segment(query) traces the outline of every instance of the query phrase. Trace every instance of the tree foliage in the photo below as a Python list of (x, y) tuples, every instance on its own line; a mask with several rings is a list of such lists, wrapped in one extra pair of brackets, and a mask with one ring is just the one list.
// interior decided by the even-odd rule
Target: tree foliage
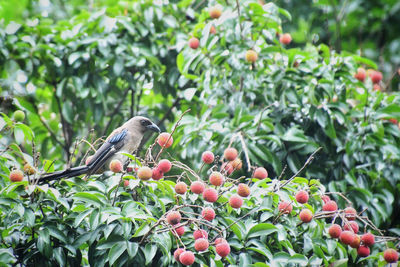
[[(146, 264), (168, 265), (174, 263), (172, 253), (177, 246), (176, 239), (162, 219), (169, 210), (178, 209), (186, 216), (187, 230), (202, 227), (210, 230), (210, 241), (222, 234), (231, 245), (232, 252), (224, 261), (210, 248), (208, 252), (196, 254), (196, 262), (212, 266), (237, 265), (319, 265), (356, 263), (374, 266), (378, 262), (382, 266), (383, 242), (374, 246), (368, 259), (358, 259), (356, 251), (327, 236), (327, 229), (333, 217), (340, 222), (347, 223), (340, 215), (350, 202), (372, 220), (365, 228), (379, 234), (372, 224), (389, 230), (388, 235), (400, 234), (398, 212), (400, 204), (399, 127), (396, 120), (400, 119), (399, 94), (373, 90), (371, 79), (361, 82), (353, 77), (358, 67), (377, 69), (377, 65), (369, 59), (345, 52), (339, 53), (324, 44), (299, 46), (280, 44), (279, 39), (292, 17), (289, 12), (272, 3), (261, 5), (255, 1), (242, 1), (222, 7), (222, 17), (210, 19), (208, 4), (182, 1), (166, 5), (140, 1), (90, 13), (83, 11), (69, 20), (34, 19), (22, 24), (11, 22), (0, 29), (1, 100), (2, 114), (1, 118), (0, 195), (1, 263), (38, 264), (45, 257), (49, 265), (99, 265)], [(159, 181), (145, 182), (138, 180), (135, 173), (65, 180), (46, 186), (31, 185), (27, 180), (10, 184), (8, 176), (11, 170), (28, 164), (36, 168), (36, 175), (83, 162), (92, 149), (88, 143), (98, 146), (98, 137), (105, 136), (129, 117), (137, 114), (149, 116), (165, 129), (171, 129), (181, 113), (189, 109), (174, 133), (174, 145), (162, 155), (175, 162), (171, 177)], [(243, 165), (220, 190), (219, 202), (211, 204), (191, 193), (178, 197), (173, 189), (180, 178), (187, 183), (198, 178), (206, 180), (211, 170), (220, 169), (221, 161), (211, 168), (201, 168), (200, 154), (207, 149), (221, 156), (225, 148), (230, 146), (238, 148)], [(296, 202), (293, 194), (301, 189), (308, 189), (312, 197), (306, 207), (313, 211), (315, 218), (310, 224), (301, 224), (296, 216), (304, 206)], [(226, 202), (235, 191), (237, 182), (250, 182), (252, 193), (240, 210), (234, 210)], [(336, 217), (321, 211), (321, 197), (329, 190), (341, 209)], [(211, 225), (198, 218), (204, 205), (217, 209), (217, 217)], [(301, 175), (280, 189), (318, 147), (323, 147)], [(264, 166), (272, 178), (259, 181), (251, 178), (255, 166)], [(291, 214), (282, 216), (277, 207), (281, 200), (292, 201), (294, 208)], [(145, 157), (145, 149), (132, 162), (153, 166), (158, 163)], [(16, 108), (26, 112), (26, 120), (18, 123), (11, 115)], [(189, 230), (180, 241), (193, 251), (193, 239)], [(245, 54), (250, 48), (257, 53), (258, 59), (252, 63), (246, 61)], [(199, 38), (199, 48), (193, 50), (186, 44), (191, 37)], [(129, 187), (122, 187), (122, 178), (130, 180)], [(145, 139), (144, 148), (149, 147), (153, 138)]]

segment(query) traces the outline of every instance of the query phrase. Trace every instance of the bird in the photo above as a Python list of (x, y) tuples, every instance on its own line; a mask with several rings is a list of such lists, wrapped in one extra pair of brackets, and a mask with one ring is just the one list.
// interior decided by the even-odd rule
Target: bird
[(38, 179), (39, 184), (47, 183), (51, 181), (63, 178), (68, 178), (78, 176), (83, 174), (90, 175), (96, 173), (104, 167), (109, 165), (112, 160), (119, 159), (124, 165), (129, 158), (118, 152), (123, 152), (131, 154), (137, 150), (146, 131), (160, 132), (159, 127), (148, 118), (141, 116), (134, 116), (122, 125), (114, 130), (106, 139), (99, 149), (95, 153), (87, 164), (81, 166), (65, 169), (67, 170), (58, 171), (41, 175)]

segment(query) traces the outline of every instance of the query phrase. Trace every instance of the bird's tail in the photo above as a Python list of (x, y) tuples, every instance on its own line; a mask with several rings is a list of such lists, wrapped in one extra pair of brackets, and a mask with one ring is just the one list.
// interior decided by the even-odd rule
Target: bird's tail
[(85, 165), (72, 168), (70, 168), (62, 171), (58, 171), (42, 175), (39, 179), (38, 184), (41, 184), (46, 183), (53, 180), (57, 180), (63, 178), (68, 178), (81, 175), (86, 173), (89, 171), (89, 167)]

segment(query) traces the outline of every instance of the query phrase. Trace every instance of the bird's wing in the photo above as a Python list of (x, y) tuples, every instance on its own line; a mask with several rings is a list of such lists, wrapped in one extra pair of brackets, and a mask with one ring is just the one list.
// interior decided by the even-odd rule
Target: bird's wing
[(127, 129), (118, 129), (118, 131), (114, 131), (107, 139), (106, 141), (96, 152), (88, 165), (90, 174), (95, 173), (98, 169), (102, 167), (106, 161), (116, 153), (123, 146), (126, 140), (124, 139), (126, 138), (128, 133)]

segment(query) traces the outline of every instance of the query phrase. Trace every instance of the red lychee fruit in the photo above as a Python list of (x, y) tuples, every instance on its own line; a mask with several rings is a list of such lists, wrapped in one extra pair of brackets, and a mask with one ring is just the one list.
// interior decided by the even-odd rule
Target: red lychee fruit
[[(134, 171), (132, 170), (134, 170), (132, 166), (128, 166), (126, 169), (127, 172), (130, 173)], [(86, 163), (86, 165), (87, 165), (87, 164)]]
[(195, 258), (194, 254), (190, 251), (185, 251), (181, 253), (179, 257), (179, 260), (181, 264), (188, 266), (193, 264), (195, 260)]
[(137, 175), (139, 179), (144, 180), (148, 180), (152, 177), (153, 173), (153, 172), (150, 168), (146, 166), (144, 166), (140, 167), (137, 171)]
[(381, 72), (377, 71), (370, 71), (369, 75), (371, 79), (371, 80), (374, 84), (378, 83), (382, 80), (382, 76), (383, 77)]
[(370, 248), (366, 246), (359, 246), (357, 250), (357, 254), (361, 257), (366, 257), (370, 255)]
[(156, 180), (160, 180), (163, 176), (163, 172), (159, 169), (157, 168), (153, 168), (152, 171), (152, 179), (158, 181)]
[(20, 170), (12, 170), (9, 175), (9, 180), (10, 178), (11, 182), (19, 182), (23, 180), (23, 172)]
[(210, 28), (210, 34), (216, 34), (216, 28), (212, 25)]
[(373, 86), (373, 90), (376, 91), (381, 91), (381, 88), (379, 84), (374, 84)]
[(258, 53), (253, 50), (247, 50), (245, 54), (245, 58), (247, 62), (254, 63), (258, 58)]
[(331, 200), (329, 196), (327, 195), (322, 195), (321, 198), (325, 204)]
[(174, 235), (182, 236), (185, 232), (185, 227), (180, 225), (181, 224), (177, 224), (176, 227), (175, 225), (172, 231)]
[(221, 167), (221, 171), (224, 171), (222, 172), (229, 176), (230, 175), (231, 175), (234, 170), (234, 168), (231, 163), (232, 162), (227, 162), (223, 163)]
[(197, 49), (199, 46), (199, 39), (195, 37), (191, 37), (189, 40), (188, 44), (190, 48), (195, 49)]
[(283, 45), (287, 45), (291, 43), (292, 39), (291, 35), (289, 33), (286, 33), (279, 36), (281, 37), (279, 39), (280, 43), (285, 44)]
[(220, 186), (224, 183), (224, 179), (223, 175), (219, 172), (212, 172), (209, 177), (209, 181), (212, 185), (216, 186)]
[(236, 195), (232, 195), (229, 200), (229, 203), (231, 207), (236, 209), (240, 208), (243, 204), (243, 200), (240, 196)]
[(301, 221), (305, 223), (309, 223), (312, 219), (313, 218), (313, 214), (312, 214), (311, 210), (307, 209), (303, 209), (299, 214), (299, 217)]
[(217, 201), (218, 197), (218, 195), (216, 190), (212, 188), (208, 188), (204, 190), (203, 195), (204, 200), (208, 201), (206, 202), (210, 202), (212, 203)]
[(350, 228), (351, 226), (352, 231), (356, 234), (357, 234), (359, 230), (359, 226), (358, 226), (357, 222), (353, 221), (348, 222), (350, 223), (344, 225), (343, 228), (344, 230), (348, 230), (351, 231)]
[(196, 251), (204, 251), (208, 249), (209, 245), (209, 243), (207, 239), (203, 238), (200, 238), (196, 240), (194, 246)]
[(369, 233), (364, 233), (366, 234), (362, 235), (361, 240), (364, 246), (368, 246), (368, 247), (373, 245), (375, 242), (375, 236), (373, 234)]
[(342, 232), (342, 227), (341, 229), (340, 225), (336, 224), (332, 224), (329, 228), (328, 233), (329, 231), (329, 235), (333, 238), (339, 238)]
[(268, 177), (268, 173), (266, 169), (262, 167), (259, 167), (254, 171), (253, 176), (255, 178), (260, 179), (264, 179)]
[(168, 213), (166, 217), (168, 223), (172, 225), (176, 225), (176, 224), (180, 223), (181, 219), (181, 216), (179, 212), (177, 211), (172, 211)]
[(235, 170), (239, 170), (241, 169), (243, 164), (242, 163), (241, 159), (237, 158), (236, 159), (230, 162), (230, 163), (234, 169)]
[(349, 245), (353, 242), (355, 238), (355, 234), (353, 232), (349, 231), (342, 231), (342, 232), (339, 238), (342, 243)]
[(120, 161), (116, 159), (115, 159), (111, 161), (109, 165), (109, 168), (112, 172), (117, 173), (121, 172), (123, 168), (123, 166), (121, 162), (122, 161)]
[(302, 190), (298, 192), (295, 197), (298, 203), (299, 203), (303, 204), (308, 202), (309, 196), (309, 195), (307, 191)]
[(216, 253), (221, 257), (223, 258), (227, 256), (228, 254), (229, 256), (230, 250), (230, 246), (228, 242), (222, 242), (218, 244), (217, 244), (215, 248), (216, 249)]
[(180, 254), (184, 252), (185, 250), (182, 248), (177, 248), (174, 252), (174, 259), (178, 262), (180, 262), (179, 259)]
[(208, 207), (207, 207), (203, 209), (201, 214), (203, 218), (204, 219), (208, 221), (212, 221), (215, 217), (215, 212), (212, 208)]
[(221, 16), (222, 12), (222, 7), (219, 5), (215, 5), (217, 6), (214, 6), (209, 9), (209, 13), (210, 17), (214, 19), (218, 19)]
[(129, 180), (124, 180), (124, 187), (128, 187), (129, 185)]
[(345, 207), (344, 213), (345, 211), (345, 216), (347, 219), (348, 220), (355, 220), (356, 218), (357, 211), (352, 207), (347, 207), (346, 209)]
[(168, 148), (172, 145), (173, 141), (173, 140), (172, 136), (168, 133), (166, 132), (164, 132), (160, 134), (157, 139), (157, 143), (162, 147)]
[(325, 211), (336, 211), (338, 208), (336, 202), (332, 200), (331, 200), (327, 202), (323, 205), (322, 210)]
[(354, 248), (358, 248), (360, 246), (361, 240), (360, 236), (359, 235), (355, 235), (355, 237), (353, 241), (350, 245), (350, 247)]
[(356, 79), (362, 82), (364, 82), (364, 81), (366, 77), (366, 71), (365, 69), (360, 67), (360, 68), (357, 69), (357, 71), (354, 76)]
[(192, 183), (190, 187), (191, 192), (195, 194), (200, 194), (204, 192), (205, 188), (205, 184), (201, 181), (196, 181), (192, 182)]
[(209, 151), (205, 151), (204, 153), (203, 151), (202, 157), (202, 161), (206, 164), (212, 164), (214, 161), (214, 157), (215, 159), (213, 152)]
[(250, 190), (249, 186), (243, 183), (240, 183), (238, 186), (237, 191), (238, 195), (242, 197), (248, 197), (250, 194)]
[(171, 162), (167, 159), (163, 159), (159, 161), (157, 168), (163, 172), (164, 173), (166, 173), (170, 171), (172, 166)]
[(398, 252), (395, 250), (391, 248), (384, 250), (384, 260), (388, 263), (394, 263), (398, 261)]
[(232, 147), (228, 147), (230, 148), (225, 149), (224, 154), (224, 158), (229, 161), (232, 161), (236, 159), (238, 155), (238, 151), (234, 148)]
[(278, 206), (279, 211), (284, 214), (288, 214), (292, 211), (292, 207), (293, 208), (291, 203), (286, 201), (281, 201)]
[(207, 231), (206, 231), (202, 229), (197, 229), (199, 230), (194, 231), (193, 234), (194, 239), (196, 240), (200, 238), (204, 238), (207, 239), (208, 237), (208, 235)]
[(226, 239), (222, 238), (217, 238), (214, 243), (216, 245), (221, 244), (219, 243), (227, 242)]
[(187, 185), (183, 182), (178, 182), (175, 186), (175, 191), (177, 194), (181, 194), (182, 195), (186, 193), (187, 189)]

